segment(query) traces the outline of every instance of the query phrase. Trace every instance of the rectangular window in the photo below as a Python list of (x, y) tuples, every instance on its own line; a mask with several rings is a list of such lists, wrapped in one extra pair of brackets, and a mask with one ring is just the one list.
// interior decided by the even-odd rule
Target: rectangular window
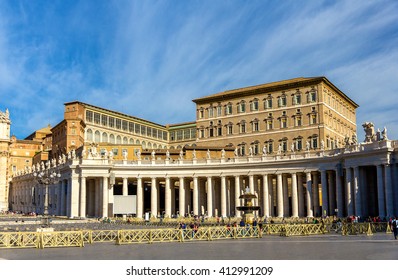
[(218, 136), (222, 136), (222, 128), (220, 125), (217, 129), (217, 134)]
[(178, 130), (177, 133), (177, 141), (183, 140), (183, 130)]
[(128, 122), (124, 120), (122, 122), (122, 130), (127, 131), (128, 129)]
[(96, 124), (100, 124), (100, 114), (98, 113), (94, 113), (94, 123)]
[(259, 123), (257, 122), (256, 121), (253, 125), (253, 131), (257, 132), (258, 130), (259, 132)]
[(296, 117), (296, 125), (298, 126), (302, 126), (302, 118), (300, 117)]
[(281, 128), (287, 128), (287, 121), (284, 117), (282, 120), (281, 118)]
[(152, 128), (151, 127), (147, 127), (147, 136), (152, 137)]
[(199, 112), (199, 117), (201, 120), (204, 116), (204, 112), (202, 108)]
[(141, 135), (146, 135), (146, 126), (141, 125)]
[(163, 140), (167, 140), (167, 133), (165, 130), (163, 133)]
[(222, 108), (223, 107), (219, 106), (217, 108), (217, 116), (221, 116), (222, 114)]
[(175, 132), (173, 131), (171, 132), (170, 133), (170, 139), (171, 141), (175, 141)]
[(228, 135), (232, 135), (233, 133), (233, 129), (232, 125), (229, 125), (227, 129), (227, 133)]
[(103, 126), (107, 126), (108, 124), (108, 116), (107, 115), (103, 115), (102, 113), (101, 118), (101, 123)]
[(115, 119), (113, 117), (109, 117), (109, 127), (114, 128), (115, 124)]
[(135, 123), (134, 128), (135, 130), (135, 134), (140, 134), (140, 128), (141, 130), (140, 126), (141, 128), (140, 124)]
[(311, 115), (311, 124), (316, 124), (317, 122), (317, 116), (315, 115)]
[(200, 138), (204, 138), (204, 131), (202, 128), (200, 131)]
[(129, 132), (133, 133), (134, 131), (134, 123), (130, 122), (129, 123)]
[(112, 151), (113, 155), (116, 156), (118, 155), (118, 148), (113, 148)]
[(93, 112), (88, 110), (86, 112), (86, 121), (89, 122), (93, 122)]
[(272, 120), (268, 120), (267, 123), (267, 130), (272, 130), (273, 128), (273, 121)]
[(116, 127), (117, 129), (121, 129), (121, 120), (117, 118), (116, 119)]
[(190, 135), (190, 129), (186, 129), (184, 130), (184, 134), (183, 138), (186, 139), (190, 139), (191, 138)]

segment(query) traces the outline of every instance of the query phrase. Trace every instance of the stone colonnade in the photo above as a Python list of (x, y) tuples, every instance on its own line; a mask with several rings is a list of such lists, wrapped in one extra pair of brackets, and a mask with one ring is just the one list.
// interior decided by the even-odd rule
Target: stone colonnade
[[(299, 170), (279, 168), (275, 171), (268, 169), (253, 171), (247, 169), (240, 173), (238, 168), (234, 174), (229, 170), (219, 169), (217, 173), (206, 171), (189, 174), (182, 167), (179, 173), (178, 166), (171, 172), (143, 172), (146, 166), (141, 166), (139, 175), (136, 166), (114, 165), (102, 170), (107, 171), (91, 174), (84, 161), (79, 167), (79, 172), (72, 172), (72, 176), (63, 176), (58, 184), (49, 187), (49, 211), (51, 215), (74, 217), (107, 217), (113, 215), (115, 187), (121, 189), (121, 194), (125, 196), (132, 194), (136, 196), (136, 217), (144, 217), (145, 212), (150, 212), (152, 216), (168, 216), (203, 215), (211, 217), (239, 217), (240, 213), (235, 209), (242, 204), (239, 197), (247, 187), (258, 196), (254, 203), (262, 208), (255, 214), (262, 217), (315, 217), (335, 215), (341, 217), (354, 215), (363, 217), (368, 216), (390, 217), (398, 214), (398, 205), (397, 164), (383, 164), (360, 166), (346, 166), (334, 165), (333, 169), (324, 168), (311, 170)], [(26, 175), (13, 182), (12, 202), (14, 210), (43, 213), (44, 187), (35, 184), (30, 176)], [(114, 175), (114, 181), (111, 175), (109, 169)]]

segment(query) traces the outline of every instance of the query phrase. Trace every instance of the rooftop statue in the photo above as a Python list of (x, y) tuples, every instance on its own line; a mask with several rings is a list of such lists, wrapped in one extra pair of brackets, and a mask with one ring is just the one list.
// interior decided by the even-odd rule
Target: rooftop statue
[(365, 138), (364, 142), (366, 143), (370, 143), (376, 141), (376, 136), (374, 126), (374, 124), (370, 122), (366, 122), (361, 126), (363, 126), (365, 133)]
[(385, 126), (382, 132), (381, 131), (382, 136), (382, 140), (388, 140), (387, 133), (387, 129)]

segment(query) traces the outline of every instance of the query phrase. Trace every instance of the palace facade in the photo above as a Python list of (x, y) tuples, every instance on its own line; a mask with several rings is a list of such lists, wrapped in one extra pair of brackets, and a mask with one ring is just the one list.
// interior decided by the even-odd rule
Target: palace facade
[[(349, 216), (347, 215), (389, 217), (398, 214), (398, 185), (397, 156), (398, 142), (389, 140), (386, 133), (375, 133), (371, 123), (366, 126), (366, 139), (361, 143), (357, 142), (355, 110), (359, 106), (324, 77), (300, 78), (222, 92), (193, 100), (196, 104), (197, 118), (195, 122), (170, 125), (162, 125), (124, 114), (77, 101), (65, 103), (64, 120), (52, 128), (52, 147), (50, 160), (18, 171), (12, 178), (8, 206), (13, 210), (42, 213), (46, 199), (50, 214), (72, 217), (108, 217), (116, 215), (131, 215), (143, 218), (145, 214), (152, 216), (204, 215), (211, 217), (222, 217), (241, 216), (236, 207), (242, 205), (239, 197), (246, 188), (258, 196), (255, 203), (261, 207), (256, 216), (278, 217)], [(60, 180), (48, 188), (37, 183), (33, 174), (53, 170), (60, 173)]]

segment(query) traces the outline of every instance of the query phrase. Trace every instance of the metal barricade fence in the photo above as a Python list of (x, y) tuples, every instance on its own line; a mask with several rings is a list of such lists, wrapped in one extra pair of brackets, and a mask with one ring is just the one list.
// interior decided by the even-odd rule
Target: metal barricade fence
[[(91, 244), (97, 242), (113, 242), (118, 245), (140, 243), (176, 242), (207, 241), (223, 239), (260, 238), (266, 235), (277, 234), (283, 236), (300, 236), (322, 234), (329, 233), (335, 229), (328, 224), (319, 223), (321, 224), (265, 224), (253, 227), (252, 226), (238, 227), (223, 226), (207, 227), (203, 226), (196, 229), (189, 228), (185, 229), (168, 228), (150, 229), (108, 230), (89, 230), (46, 232), (0, 232), (0, 248), (37, 248), (60, 247), (84, 247), (85, 243)], [(391, 232), (388, 223), (344, 223), (341, 227), (341, 235), (364, 234), (371, 235), (375, 232)]]

